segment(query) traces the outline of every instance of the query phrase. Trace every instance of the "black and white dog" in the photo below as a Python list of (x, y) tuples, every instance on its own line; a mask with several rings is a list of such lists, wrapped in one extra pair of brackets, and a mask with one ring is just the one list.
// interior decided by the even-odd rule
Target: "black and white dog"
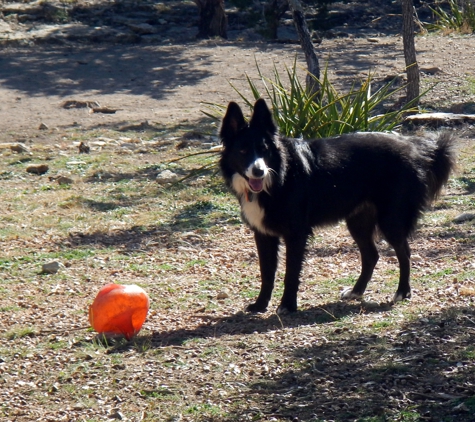
[(361, 273), (355, 285), (342, 293), (342, 299), (357, 299), (362, 297), (378, 260), (378, 254), (374, 239), (377, 229), (395, 250), (400, 270), (399, 284), (393, 300), (396, 302), (410, 297), (410, 250), (408, 239), (424, 209), (436, 198), (454, 167), (453, 138), (447, 134), (440, 134), (437, 140), (383, 133), (354, 133), (331, 138), (305, 141), (280, 137), (264, 99), (258, 99), (249, 123), (247, 123), (239, 106), (232, 101), (228, 107), (219, 132), (223, 147), (220, 165), (223, 177), (240, 202), (243, 219), (254, 232), (258, 252), (262, 283), (257, 301), (246, 308), (251, 312), (262, 312), (266, 310), (272, 294), (278, 261), (278, 251), (281, 238), (286, 244), (286, 269), (283, 294), (278, 313), (297, 311), (297, 296), (299, 281), (307, 240), (313, 228), (345, 220), (349, 231), (360, 249), (362, 265)]

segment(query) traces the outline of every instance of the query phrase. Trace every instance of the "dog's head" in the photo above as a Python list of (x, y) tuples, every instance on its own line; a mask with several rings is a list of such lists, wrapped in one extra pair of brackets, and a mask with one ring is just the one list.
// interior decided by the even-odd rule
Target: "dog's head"
[(271, 113), (263, 99), (259, 99), (255, 104), (253, 113), (249, 123), (247, 123), (239, 106), (233, 102), (229, 103), (226, 113), (223, 119), (219, 135), (224, 147), (220, 163), (223, 175), (232, 188), (239, 194), (245, 194), (249, 192), (258, 193), (269, 188), (272, 180), (272, 172), (278, 170), (274, 167), (279, 166), (279, 153), (276, 145), (277, 129), (272, 119)]

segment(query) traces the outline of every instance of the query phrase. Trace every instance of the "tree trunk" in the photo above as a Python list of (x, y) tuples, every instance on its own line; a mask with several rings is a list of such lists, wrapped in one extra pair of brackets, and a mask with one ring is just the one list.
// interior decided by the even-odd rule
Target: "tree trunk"
[(417, 63), (414, 36), (414, 31), (415, 27), (414, 22), (414, 11), (413, 0), (402, 0), (402, 6), (403, 26), (402, 30), (403, 34), (403, 44), (406, 68), (407, 76), (406, 101), (408, 103), (412, 101), (414, 106), (417, 106), (418, 102), (417, 98), (419, 94), (420, 77), (419, 68)]
[(224, 38), (227, 38), (227, 19), (224, 7), (224, 0), (194, 0), (198, 7), (199, 11), (199, 22), (198, 27), (199, 31), (196, 38), (209, 38), (217, 36)]
[(278, 38), (278, 34), (277, 33), (280, 19), (283, 15), (288, 9), (288, 4), (287, 0), (269, 0), (264, 7), (264, 15), (266, 23), (266, 34), (269, 38), (274, 40)]
[(288, 0), (290, 9), (292, 13), (294, 22), (299, 36), (300, 42), (305, 54), (309, 74), (306, 76), (306, 89), (308, 94), (316, 94), (319, 90), (319, 84), (314, 80), (320, 78), (320, 70), (318, 58), (317, 58), (308, 28), (304, 15), (302, 6), (299, 0)]

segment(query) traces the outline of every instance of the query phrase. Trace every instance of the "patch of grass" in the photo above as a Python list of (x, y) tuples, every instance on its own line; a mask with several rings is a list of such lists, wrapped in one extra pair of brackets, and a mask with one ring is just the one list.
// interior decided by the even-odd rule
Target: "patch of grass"
[(193, 415), (200, 418), (203, 418), (207, 416), (215, 417), (218, 416), (222, 416), (223, 414), (222, 410), (217, 406), (207, 403), (202, 404), (197, 404), (191, 405), (185, 410), (185, 414)]
[(393, 325), (391, 321), (387, 320), (383, 320), (385, 321), (376, 321), (372, 323), (372, 328), (376, 330), (380, 331), (387, 328), (392, 326)]
[(68, 346), (67, 342), (63, 341), (53, 341), (48, 344), (48, 348), (54, 350), (60, 350), (65, 348)]
[(12, 330), (8, 331), (5, 335), (5, 337), (9, 340), (13, 340), (20, 339), (26, 337), (31, 337), (36, 335), (35, 329), (32, 327), (19, 327), (19, 328)]
[[(0, 306), (0, 312), (8, 312), (8, 313), (12, 312), (16, 312), (21, 310), (21, 308), (17, 306), (11, 305), (13, 306)], [(2, 293), (1, 289), (0, 288), (0, 293)]]
[(159, 400), (162, 399), (166, 399), (167, 401), (172, 400), (179, 400), (180, 398), (178, 395), (169, 389), (165, 387), (161, 387), (155, 390), (143, 390), (140, 392), (143, 397), (148, 398)]

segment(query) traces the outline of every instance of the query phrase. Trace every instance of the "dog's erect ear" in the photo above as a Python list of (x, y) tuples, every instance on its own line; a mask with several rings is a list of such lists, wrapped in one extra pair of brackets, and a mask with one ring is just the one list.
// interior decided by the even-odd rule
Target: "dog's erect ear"
[(224, 142), (231, 139), (235, 137), (240, 130), (246, 127), (246, 122), (244, 118), (243, 114), (239, 105), (234, 102), (230, 102), (228, 106), (227, 110), (222, 122), (221, 127), (219, 134), (220, 138)]
[(250, 127), (260, 130), (264, 130), (269, 133), (274, 134), (277, 130), (277, 129), (273, 121), (272, 114), (263, 98), (257, 100), (254, 106), (254, 111), (250, 121)]

